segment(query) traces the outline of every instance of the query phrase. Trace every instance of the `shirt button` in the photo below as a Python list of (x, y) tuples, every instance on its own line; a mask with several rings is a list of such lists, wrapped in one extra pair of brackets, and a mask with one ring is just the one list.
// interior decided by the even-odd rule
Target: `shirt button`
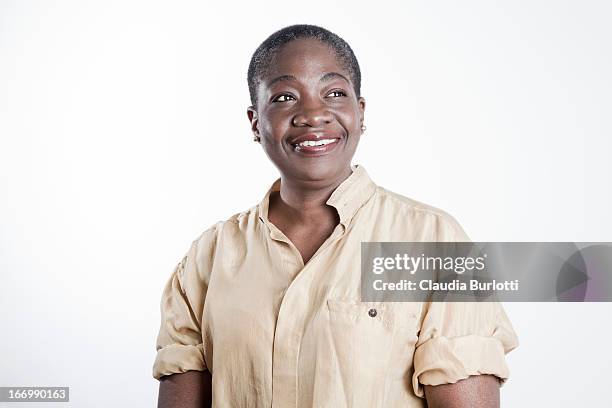
[(377, 313), (376, 309), (372, 308), (373, 309), (369, 309), (368, 314), (370, 317), (374, 317), (378, 314)]

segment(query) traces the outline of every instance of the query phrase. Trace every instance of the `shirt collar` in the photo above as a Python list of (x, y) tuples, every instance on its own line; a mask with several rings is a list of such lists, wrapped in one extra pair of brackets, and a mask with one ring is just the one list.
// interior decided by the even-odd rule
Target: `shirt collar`
[[(326, 204), (334, 207), (338, 212), (340, 219), (340, 223), (347, 227), (356, 213), (369, 199), (374, 193), (376, 189), (376, 185), (371, 179), (365, 169), (362, 165), (357, 164), (351, 166), (353, 171), (350, 176), (343, 181), (332, 193)], [(280, 178), (278, 178), (268, 190), (264, 198), (258, 206), (258, 215), (260, 220), (270, 227), (270, 223), (268, 218), (269, 200), (271, 193), (280, 190)]]

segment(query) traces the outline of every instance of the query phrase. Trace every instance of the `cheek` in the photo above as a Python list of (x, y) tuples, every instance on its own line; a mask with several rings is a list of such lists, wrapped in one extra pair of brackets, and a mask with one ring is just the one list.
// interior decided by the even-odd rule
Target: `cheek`
[(337, 111), (337, 118), (346, 129), (348, 131), (352, 133), (356, 131), (359, 127), (360, 120), (359, 119), (359, 111), (352, 107), (347, 107)]
[(263, 119), (260, 121), (262, 128), (266, 133), (275, 138), (282, 138), (282, 136), (289, 123), (286, 115), (281, 112), (275, 111), (277, 112), (267, 112)]

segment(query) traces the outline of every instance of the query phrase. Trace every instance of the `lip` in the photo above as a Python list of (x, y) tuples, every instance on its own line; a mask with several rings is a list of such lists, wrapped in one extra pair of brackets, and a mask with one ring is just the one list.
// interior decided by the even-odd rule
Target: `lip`
[[(338, 145), (342, 138), (336, 134), (328, 132), (312, 132), (290, 139), (289, 142), (295, 152), (308, 156), (318, 156), (326, 154), (330, 152)], [(334, 142), (319, 146), (299, 146), (299, 143), (306, 141), (314, 141), (323, 140), (326, 139), (334, 139)]]
[(289, 143), (294, 146), (305, 141), (315, 141), (325, 139), (339, 139), (342, 137), (336, 133), (328, 132), (311, 132), (289, 139)]

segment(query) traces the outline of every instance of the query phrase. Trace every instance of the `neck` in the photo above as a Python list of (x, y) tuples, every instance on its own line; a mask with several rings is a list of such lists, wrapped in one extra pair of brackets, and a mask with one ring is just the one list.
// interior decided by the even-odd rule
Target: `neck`
[(315, 222), (329, 221), (337, 219), (337, 211), (332, 207), (325, 204), (335, 189), (352, 174), (352, 170), (350, 164), (345, 171), (340, 174), (337, 178), (323, 182), (305, 182), (298, 180), (281, 177), (280, 193), (275, 198), (275, 207), (282, 216), (293, 223), (304, 224), (309, 224)]

